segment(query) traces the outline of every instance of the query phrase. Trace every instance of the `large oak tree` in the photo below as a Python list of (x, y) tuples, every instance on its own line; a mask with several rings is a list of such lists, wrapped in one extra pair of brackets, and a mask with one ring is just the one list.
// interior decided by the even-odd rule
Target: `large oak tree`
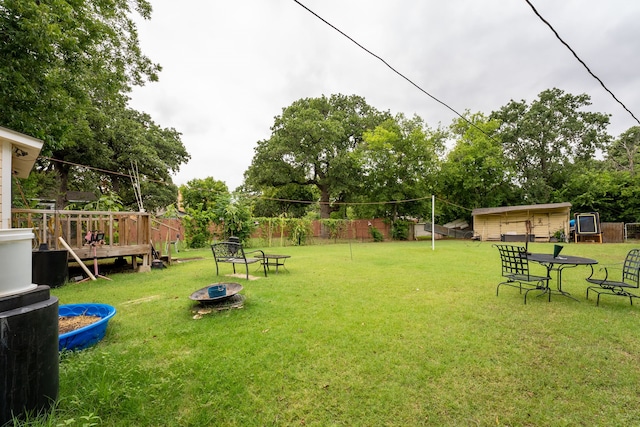
[(259, 141), (251, 165), (245, 173), (245, 186), (252, 190), (295, 185), (303, 187), (316, 187), (320, 194), (320, 210), (322, 218), (329, 218), (331, 212), (338, 209), (337, 202), (347, 202), (357, 194), (362, 184), (360, 167), (354, 152), (361, 142), (365, 131), (372, 129), (390, 115), (378, 111), (367, 104), (363, 98), (358, 96), (332, 95), (331, 97), (307, 98), (298, 100), (284, 109), (281, 115), (275, 118), (271, 136), (268, 140)]

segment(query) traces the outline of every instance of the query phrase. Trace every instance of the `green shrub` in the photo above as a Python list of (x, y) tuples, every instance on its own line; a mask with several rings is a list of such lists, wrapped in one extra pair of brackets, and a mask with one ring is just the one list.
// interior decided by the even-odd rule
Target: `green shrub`
[(185, 240), (189, 248), (195, 249), (196, 248), (201, 248), (205, 247), (212, 237), (209, 227), (211, 222), (210, 216), (208, 212), (203, 212), (188, 208), (187, 211), (188, 215), (182, 220), (185, 230)]
[(308, 237), (311, 233), (311, 220), (306, 218), (292, 218), (287, 220), (288, 227), (289, 233), (289, 238), (294, 245), (301, 246), (305, 244)]
[(222, 224), (225, 241), (231, 236), (237, 237), (243, 244), (247, 244), (252, 233), (255, 227), (255, 223), (251, 216), (249, 207), (245, 199), (240, 198), (236, 200), (229, 199), (227, 203), (222, 210), (218, 211), (216, 217), (214, 217), (214, 221)]
[(375, 227), (371, 226), (369, 229), (370, 234), (375, 242), (380, 242), (384, 241), (384, 237), (382, 232)]
[(392, 223), (391, 231), (393, 240), (408, 240), (409, 234), (409, 228), (410, 222), (405, 220), (397, 220)]

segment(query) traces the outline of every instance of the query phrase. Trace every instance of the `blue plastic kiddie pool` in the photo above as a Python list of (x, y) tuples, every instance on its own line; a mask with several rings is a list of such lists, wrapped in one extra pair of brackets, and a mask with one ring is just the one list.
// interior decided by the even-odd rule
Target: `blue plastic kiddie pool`
[(104, 304), (94, 303), (85, 303), (81, 304), (59, 305), (59, 316), (62, 317), (81, 316), (81, 315), (102, 317), (101, 319), (91, 324), (75, 330), (59, 335), (59, 351), (65, 350), (82, 350), (94, 345), (104, 337), (109, 319), (113, 317), (116, 313), (116, 309), (112, 306)]

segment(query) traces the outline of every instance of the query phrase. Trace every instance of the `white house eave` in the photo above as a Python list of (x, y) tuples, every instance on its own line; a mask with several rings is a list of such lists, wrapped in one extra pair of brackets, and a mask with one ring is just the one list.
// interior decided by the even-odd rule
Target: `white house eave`
[(10, 174), (22, 178), (27, 178), (33, 167), (38, 157), (43, 146), (43, 141), (15, 131), (0, 126), (0, 146), (8, 147), (11, 153), (12, 162)]

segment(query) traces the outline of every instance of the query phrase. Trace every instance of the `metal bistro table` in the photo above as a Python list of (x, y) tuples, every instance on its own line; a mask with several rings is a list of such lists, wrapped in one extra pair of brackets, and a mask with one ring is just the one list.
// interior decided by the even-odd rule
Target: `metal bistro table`
[(262, 263), (266, 265), (267, 269), (270, 269), (271, 266), (275, 266), (275, 273), (278, 274), (279, 268), (280, 266), (286, 270), (286, 268), (284, 265), (286, 259), (291, 257), (291, 255), (287, 255), (269, 254), (265, 253), (263, 257), (259, 255), (257, 256), (263, 259)]
[[(583, 265), (589, 265), (593, 270), (593, 265), (599, 263), (593, 259), (574, 256), (559, 256), (555, 257), (551, 254), (535, 253), (531, 254), (527, 255), (528, 260), (540, 263), (546, 267), (549, 277), (551, 271), (555, 270), (557, 273), (556, 279), (557, 283), (557, 292), (562, 295), (569, 297), (577, 301), (579, 301), (569, 293), (562, 290), (562, 271), (566, 268), (571, 268)], [(552, 289), (547, 289), (550, 294)]]

